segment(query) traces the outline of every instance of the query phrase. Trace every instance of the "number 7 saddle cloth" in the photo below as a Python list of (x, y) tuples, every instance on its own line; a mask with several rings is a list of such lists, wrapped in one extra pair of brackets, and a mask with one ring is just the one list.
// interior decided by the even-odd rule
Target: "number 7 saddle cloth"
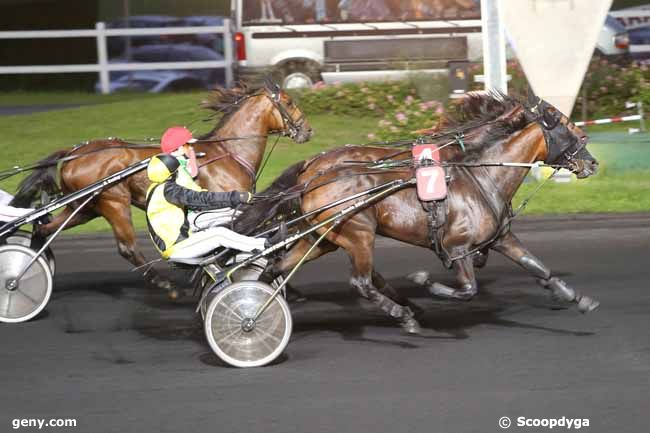
[(448, 210), (446, 198), (448, 193), (446, 172), (440, 164), (440, 153), (438, 147), (434, 144), (423, 144), (413, 146), (412, 155), (415, 168), (417, 195), (427, 213), (428, 236), (431, 247), (442, 260), (447, 267), (452, 266), (440, 245), (443, 235), (444, 223), (446, 223)]

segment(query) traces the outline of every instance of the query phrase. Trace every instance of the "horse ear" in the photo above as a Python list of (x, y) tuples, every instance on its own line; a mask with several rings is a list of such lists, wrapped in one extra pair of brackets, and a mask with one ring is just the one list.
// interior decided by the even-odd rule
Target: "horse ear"
[(270, 74), (266, 74), (264, 78), (264, 84), (267, 90), (268, 90), (274, 93), (279, 91), (280, 90), (281, 90), (280, 86), (278, 85)]
[(273, 89), (272, 85), (272, 81), (270, 77), (270, 75), (266, 74), (263, 81), (264, 83), (264, 87), (268, 90), (272, 91)]

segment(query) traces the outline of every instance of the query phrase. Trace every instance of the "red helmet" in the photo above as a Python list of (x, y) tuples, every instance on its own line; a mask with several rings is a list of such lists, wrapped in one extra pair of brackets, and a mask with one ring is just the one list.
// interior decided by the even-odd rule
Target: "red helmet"
[(167, 129), (163, 135), (161, 139), (161, 148), (162, 152), (167, 153), (173, 152), (182, 146), (187, 143), (193, 143), (197, 141), (197, 140), (193, 138), (192, 134), (187, 128), (180, 126), (175, 126)]

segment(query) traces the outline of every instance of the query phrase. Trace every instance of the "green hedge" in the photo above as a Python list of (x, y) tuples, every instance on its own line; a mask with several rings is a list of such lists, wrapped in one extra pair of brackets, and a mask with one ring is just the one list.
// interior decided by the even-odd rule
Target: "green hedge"
[(447, 97), (446, 77), (416, 76), (409, 80), (386, 82), (368, 82), (325, 85), (322, 81), (309, 90), (294, 92), (294, 95), (302, 109), (308, 114), (335, 114), (351, 121), (359, 117), (377, 118), (377, 129), (367, 135), (369, 140), (391, 140), (416, 136), (417, 129), (428, 128), (435, 124), (444, 109), (442, 101)]

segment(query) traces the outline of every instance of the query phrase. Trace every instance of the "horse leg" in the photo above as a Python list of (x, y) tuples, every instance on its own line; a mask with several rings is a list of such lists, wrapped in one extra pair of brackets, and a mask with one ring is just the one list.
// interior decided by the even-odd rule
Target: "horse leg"
[(373, 270), (373, 249), (374, 233), (367, 236), (362, 236), (362, 233), (356, 232), (354, 236), (356, 239), (347, 246), (346, 250), (350, 256), (353, 268), (350, 284), (356, 289), (361, 296), (369, 300), (381, 310), (393, 318), (396, 319), (406, 333), (411, 334), (418, 334), (420, 331), (420, 325), (414, 317), (413, 311), (407, 306), (401, 305), (379, 291), (377, 287), (373, 284), (373, 275), (381, 276)]
[(537, 278), (539, 284), (544, 288), (551, 291), (554, 297), (565, 302), (574, 302), (578, 304), (579, 311), (583, 313), (589, 312), (595, 309), (599, 306), (599, 302), (590, 297), (581, 294), (570, 287), (567, 283), (560, 279), (553, 276), (551, 270), (547, 267), (527, 249), (515, 235), (510, 232), (508, 232), (498, 240), (492, 248), (518, 264), (530, 273)]
[[(313, 243), (305, 239), (301, 239), (294, 245), (283, 259), (272, 264), (263, 274), (260, 279), (264, 281), (273, 281), (277, 276), (285, 273), (292, 269), (301, 259), (311, 247)], [(336, 250), (339, 247), (325, 240), (324, 240), (310, 253), (305, 262), (311, 261), (325, 254)], [(290, 284), (286, 284), (286, 296), (288, 301), (295, 302), (301, 302), (307, 299), (303, 294)]]
[(488, 248), (484, 248), (484, 249), (477, 251), (473, 256), (473, 262), (474, 268), (484, 268), (487, 263), (489, 253), (489, 249)]
[(453, 262), (453, 266), (458, 284), (459, 288), (455, 289), (439, 283), (432, 281), (428, 272), (424, 271), (418, 271), (408, 276), (408, 278), (417, 283), (426, 286), (432, 295), (445, 298), (459, 300), (470, 300), (478, 293), (478, 287), (475, 275), (473, 263), (474, 259), (473, 255), (469, 255)]
[[(130, 202), (126, 200), (100, 199), (96, 206), (99, 213), (108, 221), (112, 228), (117, 244), (119, 254), (136, 267), (142, 266), (146, 264), (146, 260), (144, 256), (137, 247), (135, 230), (133, 226)], [(175, 299), (178, 297), (178, 293), (173, 289), (170, 281), (160, 276), (154, 269), (150, 269), (145, 275), (149, 282), (157, 287), (168, 291), (170, 298)]]
[[(45, 224), (40, 224), (36, 226), (36, 234), (39, 236), (46, 237), (55, 232), (73, 212), (75, 209), (67, 205), (62, 212), (53, 217), (51, 221)], [(66, 228), (67, 229), (83, 224), (98, 216), (89, 209), (82, 209), (67, 223)]]
[(380, 273), (373, 269), (372, 274), (372, 282), (375, 287), (382, 293), (397, 302), (401, 304), (406, 304), (407, 300), (396, 291), (386, 280)]

